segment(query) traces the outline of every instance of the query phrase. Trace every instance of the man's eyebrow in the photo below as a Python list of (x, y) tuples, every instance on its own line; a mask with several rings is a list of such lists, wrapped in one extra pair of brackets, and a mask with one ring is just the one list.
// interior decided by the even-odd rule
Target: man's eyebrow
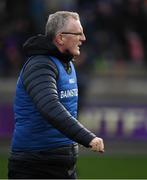
[(61, 34), (65, 34), (78, 35), (82, 35), (84, 33), (80, 32), (61, 32)]

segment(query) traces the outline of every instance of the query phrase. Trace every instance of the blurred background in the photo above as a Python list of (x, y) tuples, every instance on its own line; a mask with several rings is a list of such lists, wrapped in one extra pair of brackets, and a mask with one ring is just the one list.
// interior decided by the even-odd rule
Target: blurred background
[(44, 33), (44, 27), (49, 14), (59, 10), (64, 10), (75, 11), (79, 13), (87, 40), (81, 49), (81, 55), (76, 61), (76, 65), (79, 84), (79, 91), (80, 95), (79, 102), (79, 120), (88, 128), (104, 139), (106, 152), (102, 155), (98, 155), (80, 146), (80, 154), (78, 162), (77, 170), (79, 178), (109, 178), (132, 178), (136, 179), (147, 178), (146, 166), (147, 162), (147, 0), (93, 0), (91, 1), (85, 0), (2, 0), (0, 2), (0, 178), (7, 178), (7, 161), (14, 122), (13, 115), (13, 100), (15, 93), (15, 86), (19, 71), (25, 61), (25, 58), (22, 50), (22, 46), (26, 39), (34, 35)]

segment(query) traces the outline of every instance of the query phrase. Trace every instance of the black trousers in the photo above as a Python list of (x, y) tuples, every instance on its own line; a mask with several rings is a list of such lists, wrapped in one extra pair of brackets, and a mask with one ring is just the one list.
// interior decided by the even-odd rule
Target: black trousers
[(73, 144), (75, 145), (71, 145), (59, 148), (53, 150), (34, 152), (12, 152), (10, 155), (8, 162), (8, 179), (76, 179), (76, 169), (75, 171), (76, 165), (75, 167), (78, 154), (78, 144)]

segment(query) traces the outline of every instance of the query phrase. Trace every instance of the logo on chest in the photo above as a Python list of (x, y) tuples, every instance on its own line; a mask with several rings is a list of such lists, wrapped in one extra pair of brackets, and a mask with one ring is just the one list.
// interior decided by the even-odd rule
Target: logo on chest
[(70, 78), (69, 81), (70, 85), (71, 84), (75, 83), (75, 79), (74, 78)]
[(61, 99), (65, 98), (76, 97), (78, 96), (78, 89), (70, 89), (68, 90), (60, 91), (60, 97)]

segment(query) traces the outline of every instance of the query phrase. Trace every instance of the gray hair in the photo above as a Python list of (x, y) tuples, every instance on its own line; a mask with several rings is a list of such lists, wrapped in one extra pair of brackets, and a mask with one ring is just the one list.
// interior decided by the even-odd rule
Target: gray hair
[(51, 39), (53, 39), (57, 33), (62, 32), (63, 30), (66, 26), (68, 22), (68, 19), (71, 18), (76, 19), (74, 20), (79, 20), (79, 16), (78, 13), (74, 12), (64, 11), (57, 11), (56, 13), (52, 14), (49, 15), (46, 25), (45, 30), (45, 35), (46, 35)]

